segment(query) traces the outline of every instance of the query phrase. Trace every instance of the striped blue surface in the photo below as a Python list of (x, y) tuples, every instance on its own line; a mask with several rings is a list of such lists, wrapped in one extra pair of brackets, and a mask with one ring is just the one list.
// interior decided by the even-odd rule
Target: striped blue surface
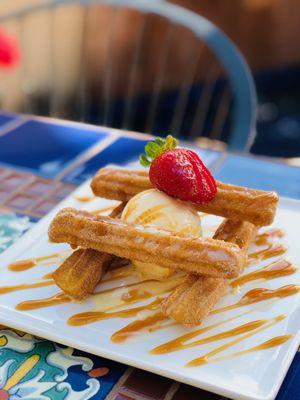
[(14, 116), (9, 116), (11, 115), (2, 114), (4, 115), (0, 115), (0, 126), (4, 125), (5, 124), (6, 124), (14, 119)]
[(70, 183), (79, 184), (83, 182), (89, 178), (100, 168), (108, 164), (112, 163), (116, 163), (122, 165), (132, 161), (136, 160), (138, 155), (143, 152), (145, 144), (147, 143), (147, 140), (138, 140), (134, 138), (126, 137), (121, 137), (100, 153), (90, 159), (84, 163), (80, 165), (64, 178), (65, 181)]
[(105, 138), (107, 134), (103, 132), (90, 130), (83, 127), (80, 129), (74, 126), (51, 124), (46, 122), (32, 121), (27, 121), (18, 127), (0, 137), (0, 161), (7, 164), (25, 168), (48, 178), (54, 178), (70, 161), (99, 141)]
[(215, 174), (218, 179), (229, 183), (251, 187), (266, 190), (275, 190), (282, 196), (300, 199), (300, 168), (289, 166), (285, 164), (272, 162), (252, 157), (245, 157), (237, 155), (228, 155)]

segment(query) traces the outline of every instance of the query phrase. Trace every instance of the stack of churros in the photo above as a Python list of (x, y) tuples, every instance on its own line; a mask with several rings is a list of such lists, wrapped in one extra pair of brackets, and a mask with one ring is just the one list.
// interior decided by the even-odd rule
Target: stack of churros
[(54, 279), (58, 286), (74, 300), (80, 301), (92, 294), (103, 275), (116, 259), (129, 259), (144, 263), (151, 263), (163, 268), (182, 272), (186, 275), (181, 284), (163, 300), (161, 307), (164, 314), (185, 325), (192, 326), (200, 324), (227, 291), (230, 279), (238, 277), (242, 272), (247, 262), (247, 250), (256, 233), (258, 227), (271, 224), (274, 218), (278, 201), (277, 193), (252, 189), (216, 182), (216, 194), (211, 201), (201, 204), (195, 204), (179, 201), (182, 207), (191, 206), (199, 211), (220, 216), (225, 218), (212, 238), (187, 236), (154, 226), (150, 223), (144, 226), (119, 218), (127, 202), (137, 195), (153, 187), (148, 172), (123, 169), (102, 168), (95, 176), (91, 184), (93, 192), (96, 196), (123, 202), (107, 217), (70, 208), (62, 209), (56, 216), (49, 227), (49, 237), (51, 241), (69, 243), (75, 251), (53, 274)]

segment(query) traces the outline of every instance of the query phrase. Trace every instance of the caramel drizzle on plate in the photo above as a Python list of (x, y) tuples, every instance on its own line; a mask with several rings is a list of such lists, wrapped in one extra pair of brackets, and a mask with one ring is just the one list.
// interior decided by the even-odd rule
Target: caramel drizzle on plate
[(263, 260), (274, 257), (282, 255), (286, 253), (287, 249), (283, 244), (279, 243), (271, 243), (265, 248), (249, 254), (248, 257), (251, 260)]
[[(236, 320), (262, 308), (261, 306), (252, 309), (245, 312), (240, 313), (232, 317), (225, 319), (213, 324), (202, 327), (177, 337), (150, 350), (150, 354), (163, 354), (180, 350), (186, 347), (192, 347), (198, 344), (195, 342), (189, 342), (187, 345), (186, 342), (202, 334), (210, 331), (229, 322)], [(178, 325), (180, 323), (175, 323)], [(191, 343), (196, 343), (192, 345)]]
[(42, 276), (42, 279), (53, 279), (53, 272), (49, 272), (51, 273), (48, 273)]
[[(144, 312), (149, 313), (143, 318), (137, 319), (117, 331), (111, 336), (111, 340), (116, 343), (122, 343), (135, 336), (140, 332), (146, 330), (150, 332), (178, 325), (176, 322), (172, 322), (158, 310), (162, 298), (158, 297), (148, 304), (135, 307), (117, 310), (125, 305), (143, 301), (157, 295), (166, 293), (177, 285), (168, 285), (164, 288), (164, 282), (158, 282), (158, 288), (151, 290), (146, 290), (142, 287), (158, 281), (147, 280), (98, 291), (93, 294), (93, 298), (105, 299), (110, 295), (115, 296), (116, 291), (121, 289), (126, 291), (120, 294), (120, 299), (112, 307), (106, 305), (103, 310), (94, 310), (76, 314), (68, 318), (68, 325), (79, 326), (98, 321), (114, 318), (127, 318), (134, 317)], [(277, 336), (251, 348), (216, 358), (215, 355), (257, 333), (274, 325), (286, 317), (282, 315), (270, 319), (251, 321), (233, 328), (192, 341), (190, 340), (197, 336), (254, 311), (254, 308), (245, 312), (178, 337), (151, 350), (150, 354), (162, 354), (237, 336), (238, 337), (198, 358), (190, 361), (187, 366), (195, 366), (218, 361), (281, 345), (291, 338), (291, 335), (285, 335)], [(210, 314), (216, 314), (254, 303), (270, 299), (278, 299), (298, 293), (300, 289), (299, 285), (287, 285), (273, 290), (264, 288), (258, 288), (248, 291), (237, 303), (214, 310)], [(292, 274), (298, 269), (287, 260), (279, 260), (239, 278), (231, 282), (232, 287), (241, 286), (247, 282), (259, 279), (271, 279)], [(280, 238), (285, 234), (279, 229), (273, 229), (257, 235), (254, 243), (258, 246), (267, 246), (249, 255), (249, 260), (263, 260), (284, 254), (287, 249), (282, 244), (271, 240)], [(67, 294), (60, 292), (48, 298), (23, 301), (15, 307), (19, 310), (30, 310), (62, 304), (73, 301)], [(16, 272), (20, 272), (39, 265), (51, 265), (53, 262), (44, 263), (44, 261), (58, 258), (59, 252), (41, 257), (21, 260), (10, 264), (9, 269)], [(13, 291), (53, 285), (52, 272), (43, 276), (41, 282), (28, 283), (12, 286), (0, 287), (0, 295)], [(109, 272), (108, 277), (102, 281), (103, 283), (118, 280), (125, 277), (136, 276), (136, 273), (132, 267), (121, 267)], [(92, 211), (99, 214), (114, 209), (116, 205)], [(77, 199), (82, 202), (91, 201), (93, 197)], [(154, 216), (148, 213), (142, 217), (146, 219)], [(161, 210), (153, 210), (155, 215)]]
[[(156, 324), (159, 322), (164, 321), (169, 319), (160, 312), (158, 312), (154, 314), (147, 317), (143, 319), (139, 319), (134, 321), (117, 331), (111, 336), (111, 341), (115, 343), (121, 343), (125, 341), (130, 337), (130, 338), (137, 334), (140, 331), (146, 328)], [(148, 306), (147, 309), (149, 309)]]
[(41, 264), (44, 261), (57, 258), (61, 254), (59, 253), (54, 253), (52, 254), (51, 254), (35, 258), (32, 258), (20, 260), (12, 263), (8, 266), (8, 269), (15, 272), (21, 272), (29, 269), (38, 265), (39, 264), (46, 266), (47, 265), (48, 266), (52, 264), (53, 263)]
[[(259, 320), (251, 321), (228, 330), (223, 331), (203, 338), (198, 340), (183, 344), (184, 343), (178, 344), (177, 350), (202, 345), (208, 343), (214, 342), (220, 340), (229, 338), (243, 334), (247, 332), (255, 330), (264, 325), (265, 325), (268, 320)], [(161, 349), (157, 348), (151, 351), (151, 354), (162, 354)], [(170, 352), (167, 345), (165, 343), (163, 353), (167, 353)], [(174, 347), (173, 349), (171, 351), (174, 351)]]
[[(120, 291), (119, 297), (116, 304), (114, 306), (106, 305), (106, 311), (118, 308), (128, 304), (132, 304), (147, 299), (151, 297), (169, 292), (179, 284), (181, 278), (175, 278), (166, 282), (159, 282), (151, 280), (146, 280), (125, 285), (121, 287), (115, 287), (104, 290), (99, 290), (91, 296), (96, 299), (102, 296), (115, 296), (116, 291)], [(52, 296), (47, 298), (28, 300), (18, 303), (15, 309), (22, 310), (30, 310), (42, 308), (64, 303), (71, 302), (71, 299), (66, 293), (60, 292)], [(68, 322), (73, 321), (77, 319), (78, 314), (75, 314), (69, 318)], [(127, 291), (122, 293), (122, 289), (130, 289)], [(84, 322), (87, 324), (93, 322), (87, 320)], [(83, 318), (81, 325), (84, 325)], [(92, 311), (85, 313), (94, 313)], [(99, 316), (101, 311), (94, 311), (99, 312)], [(86, 314), (84, 313), (78, 313), (81, 314)]]
[(244, 294), (238, 302), (231, 305), (219, 308), (212, 311), (211, 314), (216, 314), (233, 309), (244, 306), (270, 299), (277, 298), (282, 298), (290, 296), (296, 294), (300, 292), (300, 285), (290, 284), (292, 285), (287, 285), (280, 287), (276, 289), (258, 288), (253, 289)]
[(94, 199), (96, 197), (93, 195), (89, 195), (91, 196), (75, 196), (75, 199), (80, 202), (85, 203), (90, 201)]
[(228, 355), (225, 355), (221, 357), (215, 358), (209, 361), (209, 363), (222, 361), (228, 359), (233, 358), (244, 355), (254, 352), (264, 350), (283, 345), (286, 342), (292, 338), (293, 338), (293, 335), (287, 334), (285, 335), (275, 336), (275, 337), (263, 342), (260, 344), (252, 347), (245, 350), (235, 352)]
[[(241, 307), (250, 304), (270, 299), (287, 297), (300, 292), (300, 286), (296, 285), (286, 285), (274, 290), (261, 288), (251, 290), (244, 295), (237, 303), (212, 311), (211, 314), (215, 314)], [(233, 317), (229, 318), (218, 323), (207, 326), (178, 337), (156, 348), (151, 351), (152, 354), (160, 354), (174, 351), (189, 347), (196, 346), (202, 344), (202, 339), (185, 345), (184, 342), (192, 338), (217, 327), (223, 324), (234, 320), (255, 310), (251, 309), (251, 310)], [(169, 326), (175, 326), (179, 324), (175, 323), (172, 323), (167, 326), (161, 325), (155, 329), (156, 323), (169, 320), (168, 318), (157, 315), (158, 321), (154, 318), (148, 317), (144, 319), (137, 320), (131, 323), (112, 335), (111, 339), (116, 342), (115, 338), (117, 333), (118, 340), (121, 337), (123, 338), (117, 342), (124, 341), (130, 337), (135, 336), (140, 331), (153, 325), (154, 327), (153, 331), (160, 329), (163, 329)], [(227, 332), (223, 332), (224, 338), (235, 332), (235, 328)], [(122, 336), (123, 331), (127, 335)], [(151, 328), (147, 331), (152, 332)], [(148, 309), (146, 305), (144, 309)], [(207, 343), (206, 339), (203, 343)], [(216, 337), (215, 340), (219, 340)]]
[(20, 311), (25, 311), (37, 309), (56, 305), (66, 303), (71, 301), (70, 297), (66, 294), (64, 292), (60, 292), (48, 298), (33, 300), (29, 300), (18, 303), (15, 308)]
[(135, 316), (140, 312), (146, 310), (153, 310), (157, 309), (162, 300), (162, 299), (158, 298), (149, 304), (141, 306), (122, 310), (113, 312), (89, 311), (76, 314), (70, 317), (67, 321), (68, 324), (74, 326), (79, 326), (84, 325), (98, 321), (107, 319), (118, 318), (127, 318)]
[(0, 287), (0, 295), (21, 290), (24, 290), (37, 288), (54, 285), (54, 281), (52, 280), (42, 280), (44, 281), (40, 281), (31, 283), (26, 283), (15, 285), (10, 286), (6, 286)]
[[(214, 314), (262, 301), (270, 299), (287, 297), (297, 293), (300, 291), (300, 286), (294, 285), (287, 285), (274, 290), (271, 290), (263, 288), (253, 289), (248, 292), (235, 304), (212, 311), (211, 314)], [(176, 350), (199, 345), (208, 342), (206, 341), (200, 340), (187, 344), (182, 344), (187, 340), (223, 324), (224, 322), (228, 322), (240, 317), (241, 315), (245, 315), (255, 310), (251, 310), (236, 316), (228, 319), (219, 323), (208, 326), (192, 332), (190, 332), (173, 340), (167, 344), (161, 346), (150, 352), (154, 354), (160, 354), (160, 352), (168, 352)], [(117, 333), (118, 342), (125, 341), (128, 337), (136, 335), (138, 331), (142, 330), (161, 321), (169, 320), (161, 315), (157, 314), (155, 318), (148, 317), (145, 319), (138, 320), (131, 323), (112, 335), (111, 339), (114, 341)], [(234, 334), (236, 330), (235, 329), (222, 333), (223, 337), (221, 338), (226, 338)], [(122, 336), (122, 332), (131, 333)], [(217, 335), (213, 340), (219, 340)], [(168, 350), (169, 351), (165, 351), (165, 345)], [(177, 324), (172, 323), (172, 327)], [(164, 328), (163, 324), (160, 328)], [(123, 337), (121, 340), (118, 338)]]
[(216, 355), (231, 347), (260, 332), (282, 321), (287, 316), (283, 315), (279, 315), (279, 316), (269, 319), (254, 321), (248, 325), (246, 329), (244, 325), (243, 331), (241, 336), (226, 343), (220, 346), (219, 346), (200, 357), (194, 359), (188, 362), (186, 366), (190, 367), (194, 367), (209, 363), (211, 358)]
[(276, 278), (293, 274), (297, 271), (296, 267), (288, 261), (284, 260), (282, 260), (272, 263), (262, 268), (247, 274), (243, 275), (236, 279), (231, 282), (231, 287), (239, 287), (251, 281), (254, 281), (259, 279), (263, 279), (267, 280)]
[(106, 283), (115, 281), (121, 279), (119, 278), (131, 277), (136, 276), (136, 272), (133, 266), (132, 265), (128, 265), (128, 266), (119, 267), (112, 270), (107, 273), (108, 277), (106, 278), (105, 276), (101, 281), (101, 283)]
[(98, 215), (103, 213), (107, 213), (106, 212), (114, 210), (118, 205), (111, 205), (113, 206), (109, 206), (98, 209), (91, 211), (91, 213)]
[(283, 237), (285, 233), (284, 232), (282, 229), (277, 228), (273, 228), (262, 233), (256, 235), (256, 239), (255, 237), (254, 242), (257, 246), (265, 245), (269, 243), (270, 243), (270, 239), (278, 239)]

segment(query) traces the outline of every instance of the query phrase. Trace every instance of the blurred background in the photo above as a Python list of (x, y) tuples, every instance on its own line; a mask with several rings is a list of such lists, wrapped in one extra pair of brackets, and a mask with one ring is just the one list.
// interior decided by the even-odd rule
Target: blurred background
[[(202, 145), (224, 148), (228, 142), (233, 150), (249, 150), (255, 154), (296, 159), (289, 162), (297, 164), (300, 156), (300, 51), (298, 40), (300, 9), (298, 0), (183, 0), (169, 1), (206, 18), (227, 35), (242, 53), (251, 71), (249, 77), (247, 66), (243, 67), (229, 50), (221, 32), (212, 30), (199, 18), (198, 25), (205, 32), (201, 38), (192, 27), (175, 22), (172, 8), (163, 15), (153, 12), (144, 12), (127, 7), (126, 2), (120, 7), (104, 4), (50, 6), (23, 14), (17, 12), (24, 7), (40, 5), (42, 1), (28, 0), (0, 0), (0, 16), (12, 14), (1, 19), (1, 29), (16, 40), (20, 48), (20, 60), (11, 68), (0, 68), (0, 107), (5, 110), (51, 116), (119, 128), (164, 135), (170, 132), (180, 137), (199, 141)], [(252, 90), (252, 76), (255, 82), (258, 104), (255, 108), (255, 94)], [(235, 139), (231, 140), (234, 131)]]

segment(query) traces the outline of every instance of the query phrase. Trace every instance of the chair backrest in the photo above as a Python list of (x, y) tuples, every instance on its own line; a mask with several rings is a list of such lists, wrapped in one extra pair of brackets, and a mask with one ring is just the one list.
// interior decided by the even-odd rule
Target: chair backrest
[[(120, 128), (163, 135), (170, 132), (191, 139), (203, 136), (226, 141), (231, 150), (246, 151), (251, 144), (255, 134), (256, 96), (252, 76), (242, 56), (229, 39), (215, 26), (203, 17), (176, 5), (156, 0), (57, 0), (48, 3), (30, 7), (8, 15), (0, 15), (0, 23), (18, 36), (21, 44), (22, 62), (11, 83), (8, 75), (0, 79), (0, 100), (4, 107), (19, 111), (79, 120)], [(13, 90), (5, 85), (15, 85)], [(13, 93), (15, 98), (6, 100)]]

